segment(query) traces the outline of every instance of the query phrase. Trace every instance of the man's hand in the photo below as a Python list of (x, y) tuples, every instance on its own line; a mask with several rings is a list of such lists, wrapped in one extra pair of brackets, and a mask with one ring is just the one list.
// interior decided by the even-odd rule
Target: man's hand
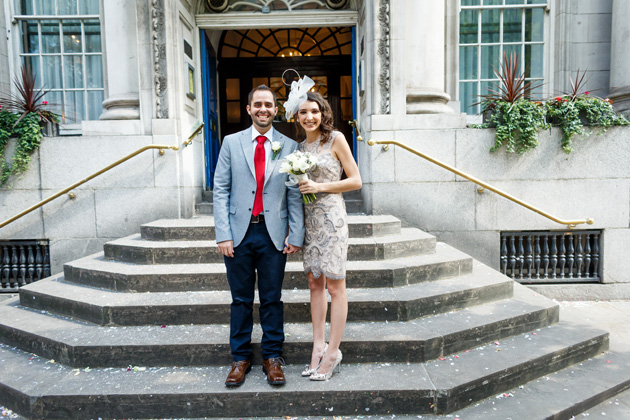
[(218, 243), (217, 244), (219, 250), (224, 256), (229, 257), (234, 257), (233, 242), (232, 240), (227, 240), (229, 241), (225, 241)]
[(299, 247), (292, 245), (288, 243), (288, 235), (286, 239), (285, 237), (285, 246), (283, 250), (283, 254), (292, 254), (296, 253), (301, 250), (301, 247)]

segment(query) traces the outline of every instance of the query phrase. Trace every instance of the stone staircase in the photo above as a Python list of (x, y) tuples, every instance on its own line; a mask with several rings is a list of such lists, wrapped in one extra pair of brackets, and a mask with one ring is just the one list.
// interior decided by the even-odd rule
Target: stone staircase
[(548, 407), (533, 395), (531, 405), (542, 413), (531, 418), (532, 410), (523, 411), (523, 419), (549, 418), (549, 414), (573, 415), (604, 400), (630, 386), (630, 364), (626, 357), (608, 352), (607, 332), (559, 321), (558, 305), (417, 229), (401, 227), (401, 222), (393, 216), (350, 215), (348, 279), (349, 320), (342, 345), (344, 360), (342, 372), (327, 383), (311, 382), (298, 374), (310, 357), (311, 337), (308, 290), (299, 255), (290, 257), (284, 279), (286, 386), (269, 387), (259, 365), (260, 328), (254, 330), (255, 364), (244, 385), (232, 390), (223, 385), (231, 360), (229, 346), (230, 296), (221, 256), (214, 241), (214, 219), (207, 214), (190, 219), (161, 220), (141, 226), (141, 233), (107, 243), (103, 252), (65, 264), (63, 273), (20, 288), (20, 297), (0, 302), (0, 403), (27, 418), (37, 419), (292, 416), (357, 416), (394, 414), (441, 418), (444, 413), (469, 413), (468, 418), (499, 418), (491, 396), (520, 386), (535, 390), (542, 377), (554, 373), (564, 381), (542, 381), (540, 392), (554, 396), (576, 387), (569, 397), (549, 399)]

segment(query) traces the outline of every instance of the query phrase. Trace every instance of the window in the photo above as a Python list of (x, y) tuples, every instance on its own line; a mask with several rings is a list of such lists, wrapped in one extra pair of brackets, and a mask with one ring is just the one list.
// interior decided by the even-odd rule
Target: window
[(76, 124), (83, 120), (97, 120), (101, 113), (104, 96), (101, 30), (99, 0), (15, 0), (15, 18), (17, 22), (20, 39), (20, 57), (21, 65), (26, 67), (36, 76), (38, 85), (51, 90), (44, 99), (54, 106), (55, 111), (62, 115), (62, 124)]
[[(544, 55), (546, 0), (461, 0), (459, 43), (459, 98), (463, 112), (470, 114), (479, 114), (480, 105), (471, 105), (479, 101), (478, 95), (485, 94), (492, 82), (497, 80), (493, 67), (499, 70), (504, 52), (508, 54), (514, 52), (518, 53), (521, 71), (526, 71), (526, 80), (544, 81)], [(540, 89), (532, 94), (541, 94)]]

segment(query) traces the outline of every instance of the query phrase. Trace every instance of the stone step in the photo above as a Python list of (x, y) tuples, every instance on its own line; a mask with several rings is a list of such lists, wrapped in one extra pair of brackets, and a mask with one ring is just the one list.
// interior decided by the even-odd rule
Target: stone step
[(202, 202), (212, 203), (213, 201), (213, 193), (214, 192), (205, 190), (203, 191), (202, 192)]
[[(218, 252), (216, 242), (212, 240), (197, 241), (156, 241), (142, 240), (140, 233), (109, 242), (104, 245), (104, 254), (106, 259), (143, 264), (183, 264), (214, 263), (223, 262), (223, 255)], [(399, 235), (389, 235), (371, 238), (349, 238), (348, 260), (378, 260), (430, 253), (435, 251), (435, 237), (416, 228), (404, 228)], [(288, 261), (302, 261), (302, 253), (289, 255)]]
[[(533, 380), (525, 384), (498, 394), (447, 415), (424, 414), (420, 415), (389, 414), (378, 419), (415, 420), (419, 418), (425, 420), (534, 420), (569, 419), (626, 420), (630, 417), (630, 378), (627, 373), (630, 369), (630, 363), (626, 355), (615, 352), (607, 352), (574, 365), (569, 366), (551, 374)], [(334, 416), (325, 417), (319, 416), (300, 416), (299, 420), (334, 420)], [(278, 418), (257, 416), (256, 420), (274, 420)], [(244, 420), (241, 418), (223, 418), (221, 420)], [(367, 414), (357, 418), (370, 418)], [(212, 420), (217, 418), (206, 418)]]
[(222, 417), (331, 415), (428, 414), (450, 413), (480, 400), (600, 354), (608, 348), (608, 333), (591, 328), (575, 328), (566, 323), (559, 323), (533, 334), (520, 335), (491, 345), (481, 346), (470, 351), (427, 363), (344, 363), (341, 373), (326, 382), (314, 382), (300, 376), (303, 365), (286, 365), (287, 384), (279, 388), (268, 385), (259, 365), (255, 365), (242, 386), (236, 389), (226, 389), (224, 382), (229, 366), (135, 368), (73, 369), (47, 359), (4, 346), (0, 348), (0, 401), (28, 418), (64, 419), (73, 418), (105, 418)]
[[(202, 324), (229, 323), (231, 296), (230, 291), (213, 291), (134, 293), (117, 292), (107, 289), (88, 287), (65, 281), (61, 274), (25, 286), (20, 289), (20, 301), (22, 305), (74, 317), (101, 325), (123, 325)], [(348, 288), (348, 321), (403, 321), (505, 298), (512, 296), (514, 281), (477, 262), (471, 274), (429, 282), (413, 284), (392, 288)], [(310, 291), (295, 289), (283, 292), (285, 322), (310, 322)], [(258, 312), (256, 302), (254, 312)]]
[[(106, 260), (102, 252), (65, 264), (64, 269), (65, 280), (77, 283), (119, 291), (154, 292), (229, 290), (223, 262), (212, 264), (155, 264), (151, 265), (135, 264)], [(348, 261), (347, 266), (347, 286), (352, 288), (361, 287), (391, 287), (441, 279), (470, 273), (472, 269), (472, 258), (465, 254), (443, 243), (436, 243), (436, 253), (378, 261)], [(284, 281), (284, 289), (307, 289), (308, 285), (302, 262), (287, 262)]]
[[(0, 340), (73, 367), (125, 367), (129, 365), (158, 366), (225, 365), (231, 361), (229, 346), (229, 328), (227, 324), (205, 325), (179, 325), (123, 327), (105, 327), (49, 314), (19, 306), (16, 298), (12, 303), (0, 307)], [(346, 362), (363, 363), (422, 362), (473, 348), (479, 345), (548, 326), (558, 321), (558, 305), (520, 285), (516, 285), (515, 297), (409, 322), (349, 322), (346, 327), (342, 348)], [(285, 330), (284, 358), (291, 363), (306, 362), (310, 356), (312, 337), (311, 324), (286, 323)], [(253, 336), (254, 358), (259, 363), (261, 328), (256, 324)]]
[[(188, 219), (164, 219), (155, 221), (141, 226), (141, 238), (145, 240), (161, 241), (168, 240), (183, 241), (187, 240), (202, 241), (215, 239), (214, 222), (214, 217), (210, 216), (198, 216)], [(382, 216), (348, 215), (347, 220), (350, 237), (360, 238), (386, 236), (400, 234), (401, 228), (401, 224), (400, 220), (392, 216)]]
[(203, 202), (199, 203), (195, 203), (195, 214), (198, 215), (213, 215), (213, 203)]

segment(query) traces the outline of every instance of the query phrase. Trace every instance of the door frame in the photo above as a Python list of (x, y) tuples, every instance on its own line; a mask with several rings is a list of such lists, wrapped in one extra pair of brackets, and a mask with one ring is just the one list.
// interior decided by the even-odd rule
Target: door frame
[[(355, 10), (334, 11), (322, 10), (299, 10), (288, 13), (284, 12), (263, 14), (257, 13), (242, 13), (236, 12), (228, 13), (196, 14), (195, 19), (198, 30), (238, 30), (272, 28), (287, 28), (330, 27), (333, 21), (335, 27), (353, 27), (354, 34), (358, 31), (359, 19), (359, 12)], [(357, 59), (356, 50), (357, 46), (356, 39), (353, 39), (352, 67), (355, 68)], [(354, 102), (359, 100), (353, 94), (353, 114), (358, 116), (359, 110)], [(353, 83), (353, 92), (358, 92), (357, 86), (358, 80), (354, 76)], [(219, 148), (222, 139), (218, 139), (213, 147)], [(356, 154), (356, 141), (354, 134), (352, 141)], [(206, 107), (205, 98), (202, 98), (204, 108)], [(211, 181), (206, 180), (207, 185), (211, 185)], [(219, 113), (223, 111), (219, 106)], [(207, 127), (208, 121), (204, 121)]]

